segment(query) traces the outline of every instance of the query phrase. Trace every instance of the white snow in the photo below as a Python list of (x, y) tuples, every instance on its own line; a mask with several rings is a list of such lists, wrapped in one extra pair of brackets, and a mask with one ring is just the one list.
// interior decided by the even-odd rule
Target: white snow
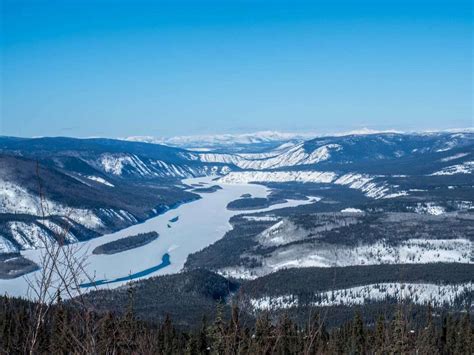
[(34, 249), (44, 247), (45, 243), (49, 240), (51, 240), (51, 236), (43, 229), (34, 223), (29, 223), (16, 221), (12, 221), (7, 223), (10, 229), (11, 234), (17, 243), (21, 245), (23, 249)]
[(40, 216), (45, 215), (45, 217), (52, 215), (66, 216), (72, 220), (85, 226), (91, 229), (96, 229), (102, 227), (102, 223), (98, 217), (91, 211), (85, 209), (71, 208), (46, 198), (40, 199), (40, 197), (28, 191), (19, 185), (6, 181), (0, 180), (0, 213), (8, 213), (17, 214), (19, 213)]
[(40, 220), (37, 222), (43, 225), (47, 228), (59, 239), (64, 239), (66, 242), (73, 243), (77, 242), (78, 240), (74, 235), (74, 234), (70, 232), (70, 226), (68, 222), (64, 221), (63, 225), (58, 225), (58, 224), (46, 219), (44, 220)]
[(453, 160), (455, 160), (466, 156), (470, 153), (459, 153), (452, 156), (447, 157), (440, 160), (442, 162), (447, 162)]
[(408, 191), (394, 191), (394, 187), (389, 186), (384, 183), (377, 183), (373, 181), (375, 176), (365, 175), (367, 174), (350, 173), (340, 176), (333, 172), (309, 171), (244, 171), (240, 172), (231, 172), (219, 179), (219, 183), (232, 184), (247, 184), (251, 182), (291, 182), (314, 183), (332, 183), (345, 186), (362, 191), (367, 196), (375, 199), (386, 198), (394, 198), (408, 195)]
[(85, 176), (89, 179), (100, 183), (110, 187), (114, 187), (115, 186), (103, 178), (102, 177), (92, 176)]
[[(230, 217), (241, 212), (228, 210), (226, 207), (229, 202), (238, 199), (243, 193), (249, 193), (255, 197), (266, 197), (269, 193), (268, 189), (259, 185), (222, 185), (223, 189), (211, 194), (203, 194), (201, 199), (182, 205), (178, 208), (148, 220), (143, 223), (134, 225), (114, 233), (72, 245), (86, 251), (88, 256), (86, 269), (88, 274), (98, 279), (106, 278), (111, 279), (128, 275), (160, 264), (162, 256), (168, 252), (171, 260), (171, 265), (145, 277), (174, 273), (181, 271), (188, 255), (198, 251), (220, 239), (232, 227), (229, 223)], [(92, 250), (99, 245), (127, 236), (156, 230), (161, 236), (146, 246), (111, 255), (91, 255)], [(24, 278), (17, 278), (12, 280), (0, 280), (0, 289), (10, 295), (27, 296), (28, 285)], [(290, 200), (285, 203), (275, 205), (255, 212), (269, 211), (284, 207), (290, 207), (310, 203), (310, 200)], [(35, 262), (39, 262), (41, 255), (41, 249), (36, 250), (27, 250), (22, 253), (25, 257)], [(188, 185), (203, 182), (215, 184), (210, 177), (189, 179), (182, 182)], [(173, 228), (167, 228), (168, 220), (179, 214), (179, 221), (173, 224)], [(125, 282), (100, 286), (108, 288), (122, 286)], [(34, 277), (35, 273), (29, 274), (29, 278)], [(82, 291), (89, 291), (93, 288)]]
[(369, 197), (377, 199), (382, 198), (388, 194), (389, 188), (382, 184), (377, 184), (372, 182), (374, 177), (365, 174), (349, 173), (338, 178), (334, 183), (340, 185), (344, 185), (350, 187), (350, 188), (359, 190), (365, 193)]
[(343, 213), (363, 213), (363, 210), (355, 208), (346, 208), (340, 211)]
[(302, 141), (320, 137), (340, 137), (354, 135), (368, 135), (384, 133), (403, 134), (404, 132), (397, 130), (377, 130), (366, 128), (362, 128), (354, 130), (342, 132), (330, 132), (326, 133), (316, 132), (307, 132), (303, 133), (291, 132), (265, 131), (239, 134), (192, 135), (190, 136), (179, 136), (164, 138), (149, 136), (132, 136), (121, 139), (130, 141), (169, 145), (189, 148), (194, 147), (206, 148), (218, 146), (223, 146), (264, 143), (272, 142)]
[(468, 161), (461, 164), (454, 165), (447, 167), (446, 167), (439, 171), (429, 174), (432, 176), (448, 175), (463, 174), (472, 174), (474, 171), (474, 161)]
[(407, 196), (408, 194), (408, 192), (406, 191), (400, 191), (398, 192), (392, 193), (384, 195), (383, 198), (386, 199), (395, 198), (403, 196)]
[(230, 154), (204, 153), (199, 155), (202, 162), (215, 162), (233, 164), (243, 169), (257, 170), (274, 169), (278, 168), (310, 164), (315, 164), (329, 159), (332, 151), (337, 151), (343, 148), (337, 144), (329, 144), (321, 146), (311, 152), (306, 151), (303, 144), (299, 144), (290, 147), (277, 155), (269, 154)]
[(417, 205), (414, 209), (415, 212), (421, 214), (440, 215), (445, 213), (445, 208), (441, 206), (439, 206), (432, 202), (428, 202), (424, 203), (417, 203)]
[(395, 246), (384, 240), (379, 241), (373, 244), (350, 247), (341, 245), (319, 244), (284, 245), (265, 257), (260, 259), (262, 266), (249, 269), (241, 266), (223, 268), (217, 271), (224, 276), (232, 276), (238, 278), (248, 278), (253, 279), (285, 268), (302, 267), (328, 267), (362, 265), (395, 264), (405, 263), (410, 264), (438, 262), (474, 263), (474, 246), (471, 240), (460, 238), (458, 239), (408, 239)]
[(116, 175), (122, 175), (122, 171), (125, 163), (129, 163), (131, 158), (126, 155), (120, 154), (103, 154), (100, 158), (100, 162), (105, 172), (110, 173)]
[(308, 171), (280, 171), (276, 172), (254, 171), (246, 171), (242, 172), (232, 172), (220, 178), (218, 181), (225, 184), (247, 184), (251, 182), (302, 182), (325, 183), (333, 182), (337, 175), (332, 172)]
[(305, 230), (301, 230), (294, 224), (285, 219), (276, 223), (259, 234), (256, 238), (260, 244), (266, 247), (278, 246), (297, 241), (305, 238), (307, 234)]
[(317, 136), (313, 133), (289, 133), (273, 131), (263, 131), (254, 133), (232, 134), (201, 135), (185, 136), (179, 136), (167, 138), (157, 138), (149, 136), (137, 136), (124, 138), (125, 140), (170, 145), (170, 146), (191, 147), (205, 147), (220, 146), (242, 144), (252, 144), (270, 142), (275, 142), (293, 140), (304, 140)]
[(278, 217), (274, 216), (243, 216), (244, 219), (251, 221), (278, 221), (279, 219)]
[(4, 237), (0, 235), (0, 254), (3, 253), (13, 253), (18, 252), (18, 250), (9, 240)]
[[(340, 305), (361, 305), (370, 301), (383, 301), (389, 298), (395, 298), (399, 300), (410, 300), (418, 305), (430, 304), (433, 306), (441, 306), (445, 304), (453, 304), (456, 299), (474, 290), (474, 282), (460, 284), (444, 285), (429, 283), (385, 283), (371, 284), (343, 289), (339, 289), (317, 293), (315, 295), (317, 300), (310, 305), (322, 307)], [(254, 298), (250, 300), (251, 306), (256, 310), (269, 310), (286, 309), (298, 306), (299, 302), (298, 296), (292, 295), (281, 295), (283, 296)]]
[(0, 180), (0, 213), (15, 213), (34, 214), (38, 215), (41, 214), (41, 202), (39, 198), (29, 192), (21, 186), (4, 180)]

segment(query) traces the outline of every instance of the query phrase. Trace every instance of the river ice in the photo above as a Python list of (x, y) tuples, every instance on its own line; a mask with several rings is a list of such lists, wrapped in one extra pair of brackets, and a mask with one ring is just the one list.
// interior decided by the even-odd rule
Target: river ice
[[(266, 197), (269, 191), (265, 186), (251, 184), (219, 184), (224, 188), (213, 193), (203, 193), (200, 199), (180, 206), (163, 214), (136, 225), (127, 228), (95, 239), (80, 243), (81, 251), (88, 254), (86, 270), (87, 274), (95, 280), (105, 280), (126, 279), (126, 275), (140, 274), (141, 271), (152, 268), (161, 263), (163, 255), (168, 253), (170, 257), (170, 264), (154, 272), (138, 278), (145, 278), (158, 275), (176, 273), (182, 270), (188, 255), (198, 251), (220, 239), (231, 227), (229, 220), (233, 215), (245, 213), (241, 211), (229, 211), (226, 207), (229, 202), (239, 198), (243, 193), (248, 193), (255, 197)], [(102, 244), (128, 236), (153, 231), (159, 232), (159, 238), (144, 246), (112, 255), (93, 255), (92, 250)], [(10, 280), (0, 280), (0, 293), (15, 296), (28, 297), (28, 283), (26, 278), (33, 279), (35, 273), (31, 273), (26, 276)], [(310, 199), (305, 201), (293, 200), (264, 209), (256, 210), (250, 212), (265, 211), (285, 207), (291, 207), (314, 202)], [(31, 250), (21, 253), (26, 257), (34, 261), (39, 261), (41, 254), (41, 250)], [(213, 183), (210, 177), (183, 180), (185, 184)], [(97, 286), (97, 288), (114, 288), (129, 282), (128, 280)], [(170, 225), (169, 220), (178, 217), (180, 218)]]

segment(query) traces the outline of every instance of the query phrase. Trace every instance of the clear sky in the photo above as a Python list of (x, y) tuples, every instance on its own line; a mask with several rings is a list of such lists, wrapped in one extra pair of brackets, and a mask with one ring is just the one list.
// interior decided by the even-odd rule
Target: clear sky
[(248, 132), (260, 130), (331, 132), (361, 128), (414, 130), (473, 127), (473, 16), (471, 0), (405, 0), (249, 1), (69, 0), (1, 0), (1, 102), (0, 135), (34, 136), (42, 135), (89, 136), (110, 136), (149, 135), (160, 136)]

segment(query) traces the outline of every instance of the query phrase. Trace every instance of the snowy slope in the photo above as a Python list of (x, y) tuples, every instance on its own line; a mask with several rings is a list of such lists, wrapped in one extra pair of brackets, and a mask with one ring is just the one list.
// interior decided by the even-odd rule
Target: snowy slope
[[(251, 268), (243, 266), (235, 266), (222, 268), (217, 271), (223, 276), (244, 279), (254, 279), (282, 269), (309, 267), (330, 267), (364, 265), (395, 264), (419, 264), (432, 262), (461, 263), (472, 263), (474, 244), (468, 239), (447, 240), (439, 239), (409, 239), (391, 247), (389, 240), (377, 242), (373, 244), (362, 244), (356, 247), (350, 247), (342, 245), (320, 245), (309, 247), (305, 244), (282, 246), (260, 260), (261, 266)], [(285, 235), (274, 233), (273, 240), (288, 243), (292, 241)], [(261, 243), (265, 246), (268, 241), (264, 238)]]
[[(312, 306), (324, 307), (340, 305), (353, 306), (375, 301), (384, 301), (390, 298), (400, 300), (410, 300), (417, 304), (425, 305), (429, 304), (436, 307), (446, 304), (451, 305), (459, 298), (467, 295), (474, 290), (474, 283), (470, 283), (449, 285), (442, 285), (427, 283), (386, 283), (372, 284), (344, 289), (339, 289), (318, 293), (314, 295), (317, 301), (312, 302)], [(255, 310), (275, 310), (296, 307), (301, 303), (297, 295), (285, 295), (284, 296), (255, 298), (250, 300), (250, 303)]]
[(468, 161), (461, 164), (452, 165), (444, 168), (431, 174), (433, 176), (449, 175), (464, 174), (472, 174), (474, 171), (474, 161)]
[(299, 144), (273, 156), (263, 156), (260, 154), (247, 154), (243, 155), (233, 154), (203, 153), (199, 154), (200, 160), (209, 163), (223, 163), (235, 165), (242, 169), (259, 170), (273, 169), (292, 166), (317, 164), (322, 161), (328, 160), (331, 156), (331, 152), (341, 150), (341, 146), (337, 144), (329, 144), (319, 147), (313, 151), (307, 152), (304, 148), (304, 144)]
[[(141, 158), (134, 154), (120, 153), (113, 154), (111, 153), (104, 153), (96, 160), (90, 162), (105, 173), (120, 177), (127, 176), (133, 176), (141, 178), (179, 178), (181, 179), (202, 176), (224, 174), (231, 170), (227, 165), (198, 164), (174, 163), (167, 162), (163, 160), (157, 160), (145, 158)], [(198, 158), (191, 154), (185, 157), (192, 163)]]
[(220, 178), (218, 181), (222, 183), (233, 184), (243, 184), (253, 182), (291, 182), (314, 183), (333, 183), (337, 185), (342, 185), (350, 188), (359, 190), (369, 197), (377, 199), (384, 198), (391, 198), (408, 195), (408, 192), (393, 188), (384, 183), (373, 181), (376, 177), (363, 174), (352, 173), (339, 175), (334, 172), (326, 172), (305, 170), (305, 171), (255, 171), (232, 172)]

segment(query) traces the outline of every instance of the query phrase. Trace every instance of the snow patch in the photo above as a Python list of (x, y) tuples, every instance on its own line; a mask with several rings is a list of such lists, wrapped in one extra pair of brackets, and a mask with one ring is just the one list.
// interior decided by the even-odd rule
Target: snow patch
[(455, 160), (466, 156), (470, 153), (459, 153), (452, 156), (444, 158), (439, 161), (443, 162), (447, 162), (453, 160)]
[(441, 206), (439, 206), (432, 202), (429, 202), (425, 203), (417, 203), (417, 205), (414, 209), (415, 212), (421, 214), (440, 215), (445, 213), (445, 208)]
[(225, 184), (247, 184), (251, 182), (302, 182), (325, 183), (330, 183), (334, 181), (337, 176), (335, 173), (331, 172), (307, 171), (296, 171), (260, 172), (244, 171), (246, 172), (232, 172), (225, 176), (221, 177), (218, 181)]
[(114, 187), (114, 185), (109, 182), (101, 177), (93, 176), (85, 176), (89, 179), (105, 185), (110, 187)]
[(363, 210), (355, 208), (346, 208), (340, 211), (343, 213), (363, 213)]
[(468, 161), (461, 164), (454, 165), (447, 167), (446, 167), (439, 171), (430, 174), (430, 176), (450, 175), (461, 174), (472, 174), (474, 170), (474, 161)]
[(18, 252), (18, 250), (9, 240), (4, 237), (0, 235), (0, 254), (5, 253), (13, 253)]

